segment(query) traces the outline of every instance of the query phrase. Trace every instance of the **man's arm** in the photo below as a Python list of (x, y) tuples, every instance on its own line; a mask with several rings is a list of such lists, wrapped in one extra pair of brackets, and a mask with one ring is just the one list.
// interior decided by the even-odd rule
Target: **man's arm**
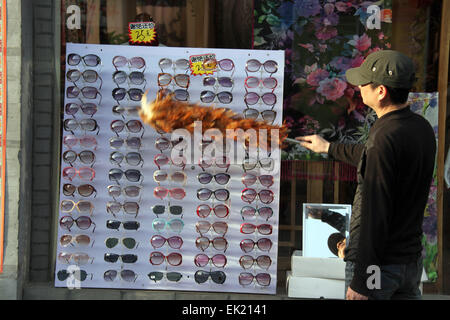
[(367, 150), (366, 165), (364, 172), (364, 181), (362, 189), (362, 200), (360, 230), (360, 234), (357, 257), (355, 263), (354, 276), (350, 286), (356, 292), (367, 296), (370, 292), (367, 285), (367, 279), (371, 275), (367, 273), (367, 268), (372, 265), (376, 266), (380, 266), (388, 236), (389, 218), (393, 211), (393, 196), (395, 188), (395, 174), (396, 170), (395, 165), (394, 152), (388, 143), (383, 148), (377, 147), (372, 147)]
[(335, 143), (331, 143), (328, 152), (329, 155), (336, 160), (344, 162), (354, 166), (357, 166), (360, 160), (362, 153), (364, 149), (364, 144), (353, 144)]
[(296, 141), (297, 140), (301, 141), (301, 145), (306, 148), (314, 152), (319, 153), (326, 153), (331, 156), (336, 160), (345, 162), (355, 166), (357, 166), (364, 148), (364, 144), (353, 144), (331, 143), (327, 141), (318, 135), (312, 135), (310, 136), (296, 137)]

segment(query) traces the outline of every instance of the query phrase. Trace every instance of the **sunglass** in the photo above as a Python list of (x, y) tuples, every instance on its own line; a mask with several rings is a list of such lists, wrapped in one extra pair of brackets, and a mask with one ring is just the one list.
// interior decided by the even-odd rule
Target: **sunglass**
[(154, 188), (154, 192), (153, 193), (156, 198), (163, 199), (170, 193), (170, 197), (174, 199), (181, 200), (186, 196), (186, 192), (182, 188), (178, 188), (168, 189), (164, 187), (160, 186)]
[(271, 277), (270, 274), (266, 273), (260, 273), (256, 275), (256, 276), (250, 273), (244, 272), (239, 274), (239, 284), (244, 286), (246, 285), (250, 285), (255, 279), (257, 283), (257, 284), (261, 286), (269, 286), (271, 281)]
[(251, 239), (245, 239), (240, 242), (240, 247), (243, 252), (247, 253), (252, 251), (255, 247), (256, 245), (259, 250), (267, 252), (271, 250), (272, 245), (272, 241), (270, 239), (266, 238), (262, 238), (256, 241), (256, 242)]
[(72, 262), (76, 264), (77, 265), (84, 265), (89, 263), (89, 261), (93, 262), (94, 258), (85, 253), (72, 253), (60, 252), (57, 258), (60, 263), (68, 264)]
[(70, 228), (73, 226), (74, 222), (77, 226), (77, 227), (83, 230), (89, 229), (91, 225), (95, 225), (92, 231), (93, 233), (95, 230), (96, 224), (87, 216), (81, 216), (76, 219), (74, 219), (70, 216), (64, 216), (60, 219), (59, 223), (61, 227), (70, 231)]
[(119, 230), (120, 225), (122, 224), (124, 229), (127, 230), (138, 230), (140, 226), (140, 223), (137, 221), (125, 221), (123, 222), (115, 220), (107, 220), (106, 225), (107, 228), (110, 229)]
[(170, 160), (170, 159), (167, 155), (163, 154), (156, 154), (154, 158), (154, 163), (157, 165), (158, 169), (161, 169), (161, 167), (168, 164)]
[(163, 263), (166, 260), (168, 264), (172, 265), (173, 266), (178, 266), (182, 264), (182, 255), (178, 253), (170, 253), (169, 255), (165, 256), (163, 253), (159, 252), (151, 252), (149, 262), (153, 265), (159, 265)]
[(188, 88), (190, 83), (190, 78), (188, 75), (184, 74), (179, 74), (172, 76), (171, 74), (165, 73), (159, 73), (158, 76), (158, 85), (161, 87), (167, 86), (174, 80), (176, 84), (180, 87), (184, 88)]
[(118, 274), (119, 274), (121, 279), (127, 282), (135, 282), (138, 276), (134, 271), (127, 269), (125, 269), (120, 271), (120, 273), (119, 273), (115, 270), (108, 270), (104, 273), (103, 277), (105, 281), (110, 282), (115, 280)]
[(228, 241), (223, 237), (217, 237), (211, 240), (207, 237), (201, 236), (196, 239), (195, 243), (197, 248), (203, 251), (204, 251), (208, 248), (211, 243), (213, 247), (213, 248), (217, 250), (225, 252), (228, 247)]
[(136, 116), (138, 115), (141, 108), (141, 105), (129, 106), (116, 105), (112, 107), (112, 113), (122, 116), (124, 119), (123, 114), (131, 115), (132, 116)]
[[(120, 243), (125, 247), (128, 249), (133, 249), (137, 248), (139, 244), (134, 238), (128, 237), (126, 238), (124, 238), (120, 239)], [(105, 243), (106, 247), (110, 249), (115, 247), (119, 243), (119, 239), (114, 237), (110, 237), (105, 240)]]
[(214, 101), (217, 96), (218, 101), (224, 104), (228, 104), (232, 102), (233, 100), (233, 96), (231, 92), (225, 91), (217, 93), (217, 94), (212, 91), (211, 91), (206, 90), (201, 92), (200, 96), (200, 100), (204, 103), (210, 103)]
[(69, 131), (73, 133), (73, 131), (79, 128), (82, 130), (89, 131), (93, 131), (97, 130), (97, 135), (99, 132), (100, 128), (98, 125), (96, 120), (92, 119), (85, 119), (78, 121), (75, 119), (66, 119), (63, 124), (64, 128), (64, 130)]
[(97, 66), (101, 63), (101, 59), (97, 55), (91, 54), (86, 55), (82, 57), (80, 55), (76, 54), (69, 54), (67, 58), (67, 63), (71, 66), (76, 66), (82, 61), (86, 66), (93, 67)]
[(223, 60), (219, 60), (217, 64), (218, 64), (219, 68), (223, 71), (229, 71), (233, 70), (235, 66), (233, 61), (230, 59), (221, 59)]
[(174, 232), (179, 233), (183, 230), (184, 224), (184, 222), (180, 219), (176, 218), (168, 221), (164, 219), (158, 218), (153, 220), (152, 224), (152, 228), (157, 232), (159, 232), (163, 231), (167, 228)]
[(223, 236), (227, 233), (228, 227), (227, 223), (223, 222), (215, 222), (212, 224), (208, 221), (198, 221), (196, 224), (196, 231), (202, 235), (208, 232), (212, 228), (216, 233), (221, 235)]
[(94, 163), (96, 158), (94, 153), (92, 151), (86, 150), (83, 151), (79, 153), (77, 153), (71, 150), (70, 150), (63, 152), (63, 161), (71, 165), (79, 158), (79, 160), (84, 164), (88, 164), (86, 165), (92, 164)]
[(203, 170), (210, 167), (214, 164), (218, 167), (223, 169), (224, 168), (228, 169), (230, 165), (230, 161), (228, 157), (224, 156), (220, 159), (204, 157), (199, 160), (199, 165)]
[(255, 232), (256, 231), (263, 235), (268, 235), (272, 234), (272, 225), (268, 224), (264, 224), (256, 225), (249, 223), (243, 223), (240, 228), (240, 232), (244, 234), (250, 234)]
[(117, 101), (121, 101), (125, 98), (127, 93), (128, 93), (129, 99), (133, 101), (141, 101), (144, 91), (138, 88), (132, 88), (127, 91), (125, 88), (116, 88), (112, 90), (112, 95), (113, 99)]
[(223, 268), (227, 264), (227, 260), (225, 255), (221, 254), (217, 254), (212, 257), (211, 258), (204, 254), (197, 254), (194, 259), (194, 262), (196, 266), (201, 267), (205, 267), (210, 261), (216, 267)]
[(265, 204), (268, 204), (274, 201), (274, 194), (271, 190), (267, 190), (265, 189), (258, 192), (255, 189), (251, 188), (245, 188), (241, 193), (241, 199), (246, 202), (250, 203), (252, 202), (258, 197), (261, 202)]
[(130, 152), (125, 155), (119, 152), (116, 151), (111, 153), (109, 159), (111, 163), (120, 166), (124, 159), (125, 159), (126, 163), (133, 166), (138, 166), (140, 163), (142, 168), (142, 165), (143, 167), (144, 161), (140, 153), (136, 152)]
[(109, 170), (109, 180), (112, 181), (119, 183), (119, 179), (120, 181), (125, 174), (126, 179), (131, 182), (138, 182), (142, 179), (143, 181), (143, 176), (139, 170), (133, 169), (129, 169), (124, 172), (120, 169), (114, 168)]
[(111, 122), (110, 127), (111, 130), (116, 133), (117, 136), (126, 128), (128, 132), (134, 133), (138, 133), (142, 130), (143, 131), (141, 137), (141, 139), (143, 135), (145, 130), (142, 124), (139, 120), (130, 120), (125, 123), (124, 121), (120, 120), (115, 120)]
[(92, 103), (85, 103), (81, 105), (79, 105), (75, 103), (69, 103), (65, 105), (65, 111), (68, 115), (72, 115), (73, 116), (81, 109), (84, 114), (89, 115), (92, 117), (97, 111), (98, 110), (97, 105), (96, 105)]
[(173, 236), (168, 238), (166, 238), (160, 235), (155, 235), (149, 240), (154, 249), (161, 248), (167, 242), (170, 248), (175, 249), (179, 249), (183, 246), (183, 241), (181, 237), (177, 236)]
[(255, 109), (251, 108), (248, 108), (244, 110), (244, 118), (256, 120), (260, 114), (263, 120), (268, 123), (271, 124), (275, 121), (277, 115), (276, 111), (270, 110), (259, 111)]
[(181, 157), (179, 156), (173, 159), (170, 159), (167, 155), (163, 154), (156, 154), (154, 158), (154, 162), (157, 166), (159, 170), (160, 170), (162, 166), (167, 165), (169, 162), (174, 165), (180, 167), (184, 168), (186, 164), (186, 159), (183, 157)]
[(115, 217), (120, 211), (123, 207), (124, 212), (128, 214), (134, 214), (136, 219), (139, 212), (139, 204), (136, 202), (125, 202), (122, 204), (116, 201), (108, 201), (106, 207), (107, 212), (111, 214)]
[(249, 92), (245, 94), (244, 98), (244, 102), (248, 105), (253, 105), (259, 102), (260, 98), (262, 100), (264, 104), (271, 106), (275, 105), (277, 101), (277, 99), (276, 95), (271, 92), (269, 92), (265, 93), (260, 96), (260, 95), (254, 92)]
[(234, 86), (234, 82), (232, 78), (228, 77), (217, 77), (219, 78), (213, 77), (205, 77), (203, 80), (203, 85), (206, 86), (214, 86), (217, 84), (223, 87), (228, 87), (230, 88)]
[(105, 253), (104, 256), (104, 261), (108, 262), (113, 263), (117, 262), (119, 259), (124, 263), (134, 263), (138, 260), (138, 256), (134, 254), (125, 254), (121, 255), (113, 253)]
[(195, 281), (200, 284), (205, 283), (211, 276), (211, 280), (215, 283), (218, 284), (222, 284), (224, 283), (226, 279), (226, 275), (224, 272), (220, 271), (214, 271), (210, 272), (203, 270), (199, 270), (195, 273), (194, 277)]
[(244, 171), (253, 170), (259, 164), (261, 168), (267, 171), (272, 171), (274, 167), (274, 159), (270, 158), (265, 158), (257, 160), (258, 159), (249, 158), (245, 158), (242, 165), (244, 170)]
[(222, 185), (226, 185), (229, 181), (230, 179), (230, 175), (225, 173), (220, 173), (213, 175), (209, 173), (205, 172), (203, 172), (197, 175), (198, 181), (202, 184), (209, 184), (212, 180), (214, 178), (217, 184)]
[(119, 68), (125, 67), (127, 65), (131, 68), (141, 69), (145, 67), (146, 65), (145, 60), (141, 57), (134, 57), (130, 59), (125, 58), (127, 57), (121, 56), (115, 56), (112, 61), (114, 67)]
[(84, 197), (88, 197), (95, 193), (94, 198), (96, 197), (97, 193), (96, 189), (91, 185), (87, 184), (84, 184), (77, 187), (77, 186), (68, 183), (63, 185), (63, 194), (66, 196), (74, 196), (75, 192), (77, 191), (79, 195)]
[(274, 177), (270, 175), (263, 175), (257, 176), (251, 173), (244, 173), (241, 180), (243, 184), (247, 187), (248, 187), (254, 184), (258, 181), (258, 179), (262, 186), (267, 187), (269, 187), (273, 185), (274, 181)]
[(127, 75), (127, 73), (123, 71), (116, 71), (113, 75), (113, 81), (118, 85), (125, 83), (128, 78), (130, 83), (136, 85), (141, 85), (145, 83), (146, 82), (145, 77), (143, 72), (134, 71)]
[(182, 137), (180, 137), (177, 142), (177, 140), (172, 140), (172, 141), (164, 137), (158, 137), (155, 141), (155, 147), (161, 152), (168, 149), (172, 147), (177, 150), (183, 150), (187, 145), (187, 141)]
[(253, 207), (249, 206), (244, 206), (241, 210), (240, 212), (243, 219), (255, 217), (257, 213), (261, 218), (262, 218), (266, 220), (266, 221), (273, 216), (273, 209), (270, 207), (262, 207), (257, 209)]
[[(89, 236), (85, 235), (77, 235), (75, 236), (68, 234), (61, 236), (60, 241), (61, 246), (65, 247), (69, 245), (69, 244), (73, 246), (73, 243), (76, 243), (77, 245), (88, 246), (91, 242), (91, 240)], [(92, 246), (94, 243), (93, 241)]]
[(70, 213), (74, 210), (76, 209), (79, 213), (86, 214), (92, 214), (92, 213), (94, 209), (94, 205), (89, 201), (81, 200), (77, 202), (75, 202), (72, 200), (62, 200), (60, 205), (61, 211), (62, 212), (66, 213)]
[(84, 81), (88, 83), (95, 83), (99, 78), (101, 82), (99, 89), (100, 90), (103, 82), (101, 78), (95, 70), (85, 70), (82, 74), (79, 70), (73, 69), (75, 70), (70, 70), (68, 71), (66, 76), (68, 81), (75, 83), (76, 82), (82, 77)]
[(164, 58), (160, 60), (158, 64), (162, 71), (163, 70), (169, 68), (177, 69), (186, 70), (189, 68), (189, 61), (185, 59), (179, 59), (174, 62), (172, 62), (172, 60), (168, 58)]
[(77, 175), (78, 174), (80, 178), (79, 179), (92, 181), (94, 179), (95, 175), (95, 170), (89, 167), (81, 167), (79, 170), (73, 167), (65, 167), (62, 172), (62, 175), (64, 179), (72, 181)]
[(260, 70), (262, 65), (264, 69), (268, 73), (272, 74), (278, 71), (278, 65), (276, 61), (270, 60), (266, 61), (263, 63), (255, 59), (252, 59), (247, 61), (246, 66), (246, 71), (251, 72), (256, 72)]
[(89, 99), (96, 99), (98, 94), (100, 97), (100, 99), (98, 104), (101, 105), (102, 97), (101, 93), (99, 92), (97, 88), (89, 86), (81, 88), (81, 89), (75, 86), (69, 86), (67, 89), (66, 93), (68, 98), (76, 98), (79, 96), (80, 92), (84, 98)]
[(131, 197), (139, 197), (141, 189), (141, 187), (137, 186), (127, 186), (122, 189), (120, 186), (116, 185), (111, 185), (107, 187), (108, 193), (111, 196), (115, 199), (115, 198), (119, 197), (122, 193), (126, 196)]
[[(173, 215), (178, 215), (182, 214), (183, 210), (184, 209), (180, 206), (176, 205), (174, 206), (169, 206), (169, 212)], [(156, 205), (152, 207), (152, 209), (153, 213), (157, 215), (165, 213), (166, 209), (167, 208), (163, 205)]]
[(172, 92), (172, 90), (165, 88), (163, 88), (158, 91), (158, 95), (162, 96), (163, 97), (170, 95), (172, 95), (172, 98), (178, 101), (188, 101), (190, 96), (188, 91), (184, 89), (177, 89)]
[(207, 218), (210, 214), (212, 210), (218, 218), (226, 218), (229, 214), (229, 209), (226, 205), (220, 204), (219, 204), (212, 208), (206, 204), (202, 204), (197, 207), (197, 215), (201, 218)]
[(182, 274), (178, 272), (170, 272), (164, 273), (156, 271), (154, 272), (150, 272), (148, 275), (149, 279), (155, 282), (162, 280), (164, 276), (165, 275), (168, 281), (175, 282), (177, 282), (181, 280), (182, 276)]
[[(70, 277), (72, 277), (78, 281), (84, 281), (86, 280), (88, 275), (86, 271), (84, 270), (71, 270), (71, 272), (68, 271), (70, 270), (61, 270), (57, 272), (57, 277), (59, 281), (64, 281), (68, 279)], [(91, 276), (91, 280), (93, 276), (93, 274), (92, 273)]]
[(80, 138), (75, 137), (77, 136), (72, 135), (68, 135), (63, 137), (63, 144), (67, 146), (69, 148), (71, 148), (75, 146), (79, 143), (81, 147), (91, 148), (95, 146), (94, 150), (96, 149), (97, 145), (97, 141), (95, 137), (89, 136), (84, 136)]
[(116, 149), (120, 149), (124, 144), (131, 149), (136, 149), (136, 150), (140, 149), (140, 148), (142, 144), (141, 138), (137, 137), (129, 137), (125, 139), (118, 137), (114, 137), (109, 140), (110, 146), (111, 148)]
[(229, 198), (230, 194), (228, 190), (224, 189), (211, 190), (206, 188), (202, 188), (197, 191), (197, 198), (202, 201), (206, 201), (210, 199), (212, 195), (214, 195), (215, 199), (221, 201), (227, 201)]
[(277, 85), (278, 83), (276, 79), (272, 77), (270, 77), (262, 79), (256, 77), (250, 76), (245, 79), (245, 85), (246, 87), (251, 89), (256, 88), (262, 85), (264, 87), (268, 89), (274, 89)]
[(182, 183), (186, 182), (187, 177), (185, 173), (181, 171), (177, 171), (170, 174), (170, 176), (166, 171), (160, 170), (156, 170), (153, 175), (154, 181), (158, 183), (158, 184), (167, 180), (167, 178), (175, 182)]

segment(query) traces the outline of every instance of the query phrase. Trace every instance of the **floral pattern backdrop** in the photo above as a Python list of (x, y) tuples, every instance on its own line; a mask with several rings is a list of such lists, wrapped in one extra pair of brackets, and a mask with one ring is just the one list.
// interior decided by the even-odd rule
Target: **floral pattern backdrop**
[[(378, 50), (391, 48), (390, 40), (392, 33), (392, 0), (369, 1), (355, 0), (350, 1), (328, 0), (254, 0), (254, 18), (253, 45), (255, 49), (285, 50), (284, 105), (284, 120), (290, 131), (290, 137), (312, 134), (320, 134), (330, 141), (336, 141), (348, 143), (365, 143), (371, 125), (376, 119), (376, 115), (363, 104), (358, 88), (346, 83), (345, 70), (360, 66), (367, 55)], [(436, 281), (437, 235), (436, 184), (434, 179), (424, 217), (423, 230), (424, 264), (429, 280)], [(426, 117), (437, 131), (437, 94), (415, 93), (410, 96), (412, 109)], [(301, 159), (321, 159), (326, 156), (315, 154), (296, 144), (282, 153), (283, 158), (288, 160)], [(376, 4), (380, 9), (380, 28), (369, 28), (373, 19), (369, 7)]]
[[(345, 71), (349, 68), (359, 66), (367, 55), (372, 52), (390, 47), (392, 6), (386, 1), (367, 1), (303, 0), (280, 1), (270, 0), (255, 0), (254, 13), (254, 31), (253, 44), (255, 49), (285, 50), (286, 62), (284, 96), (284, 119), (291, 130), (290, 137), (318, 133), (333, 141), (356, 142), (364, 141), (374, 117), (363, 104), (357, 87), (352, 86), (346, 82)], [(285, 159), (306, 159), (318, 157), (301, 147), (295, 146), (283, 154)], [(367, 8), (371, 5), (376, 5), (381, 9), (379, 29), (371, 29), (367, 27), (373, 20)]]

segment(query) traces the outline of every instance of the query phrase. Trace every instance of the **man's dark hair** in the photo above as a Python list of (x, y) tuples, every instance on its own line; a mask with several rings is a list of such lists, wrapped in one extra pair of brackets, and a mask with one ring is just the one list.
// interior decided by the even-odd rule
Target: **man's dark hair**
[[(407, 102), (410, 89), (406, 88), (394, 88), (384, 85), (382, 86), (386, 87), (386, 88), (389, 95), (390, 102), (395, 105), (398, 105), (403, 104)], [(380, 85), (382, 85), (383, 84), (370, 83), (372, 89), (374, 89)]]
[(328, 239), (328, 245), (329, 249), (334, 255), (338, 256), (338, 253), (337, 244), (341, 241), (345, 239), (346, 239), (345, 236), (340, 233), (334, 233), (330, 235)]

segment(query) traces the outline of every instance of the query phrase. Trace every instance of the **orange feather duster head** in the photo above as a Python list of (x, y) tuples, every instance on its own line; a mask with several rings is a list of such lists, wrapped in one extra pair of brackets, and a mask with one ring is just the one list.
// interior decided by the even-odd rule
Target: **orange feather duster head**
[[(258, 133), (255, 146), (251, 139), (246, 139), (247, 145), (265, 148), (270, 148), (274, 142), (277, 147), (281, 147), (287, 135), (287, 126), (270, 125), (263, 121), (258, 121), (251, 119), (246, 119), (231, 110), (223, 108), (215, 108), (211, 106), (203, 106), (174, 100), (171, 95), (164, 96), (160, 95), (152, 102), (148, 102), (146, 93), (143, 97), (141, 103), (140, 116), (143, 122), (150, 125), (156, 130), (168, 133), (183, 128), (193, 134), (196, 121), (201, 121), (202, 128), (202, 132), (212, 129), (218, 129), (225, 138), (229, 138), (230, 131), (241, 130), (245, 131), (252, 129), (258, 132), (261, 130), (267, 130), (267, 139), (261, 139)], [(274, 136), (277, 141), (271, 141)], [(233, 139), (237, 140), (234, 134)], [(271, 130), (278, 130), (273, 132)]]

